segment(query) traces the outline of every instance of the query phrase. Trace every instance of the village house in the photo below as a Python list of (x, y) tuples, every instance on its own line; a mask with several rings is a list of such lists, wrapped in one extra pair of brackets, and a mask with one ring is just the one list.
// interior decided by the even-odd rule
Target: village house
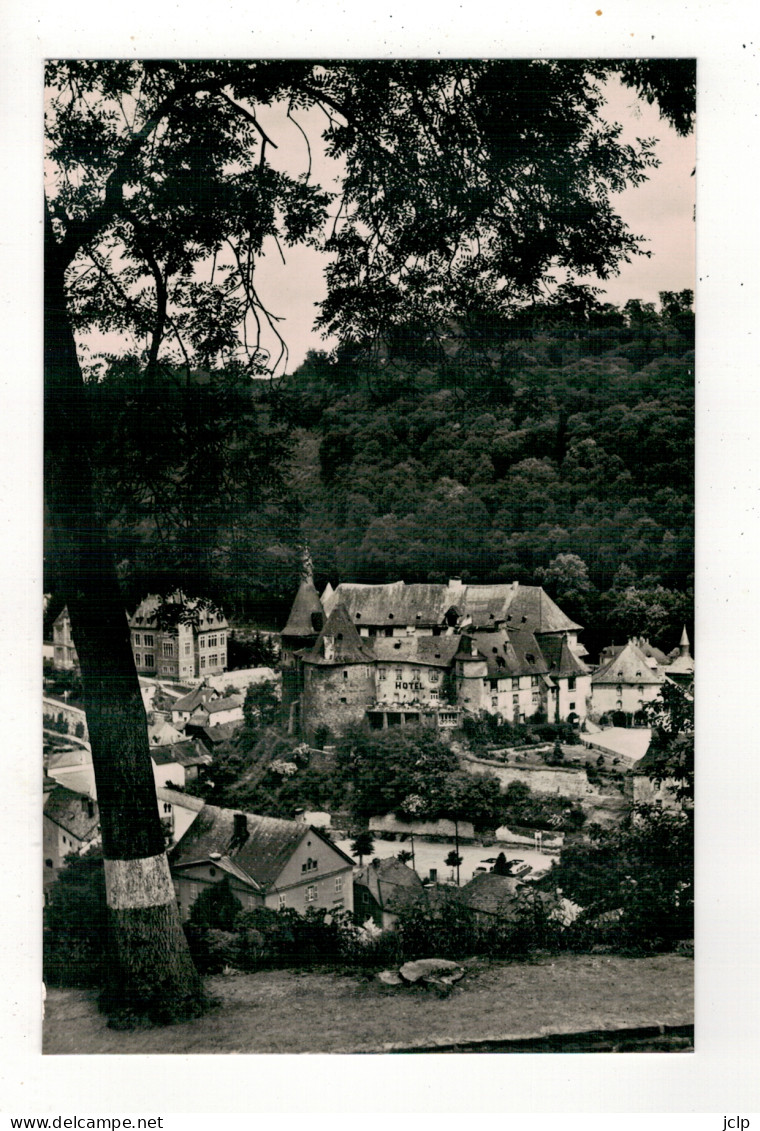
[[(132, 648), (138, 674), (158, 676), (172, 680), (193, 679), (223, 672), (227, 663), (227, 642), (228, 622), (222, 613), (200, 608), (197, 601), (181, 601), (179, 595), (167, 602), (165, 611), (175, 615), (159, 619), (160, 596), (152, 595), (142, 601), (132, 616), (128, 618)], [(195, 616), (186, 621), (179, 616), (182, 606)]]
[(44, 789), (45, 794), (43, 812), (43, 890), (47, 890), (56, 878), (67, 855), (80, 854), (100, 841), (100, 829), (97, 803), (88, 795), (71, 789), (47, 778)]
[(156, 786), (165, 786), (170, 783), (182, 788), (189, 782), (197, 779), (200, 770), (212, 764), (212, 757), (199, 741), (183, 740), (169, 745), (150, 748), (150, 752)]
[(239, 812), (206, 804), (170, 853), (171, 869), (181, 917), (186, 919), (194, 902), (202, 890), (226, 877), (232, 890), (244, 908), (265, 907), (272, 909), (292, 908), (304, 914), (309, 908), (333, 911), (353, 911), (353, 861), (316, 828), (297, 822)]
[(354, 908), (358, 921), (363, 924), (370, 920), (380, 929), (391, 928), (397, 920), (399, 911), (424, 898), (424, 887), (418, 874), (395, 856), (383, 859), (377, 859), (355, 870), (353, 880)]
[(552, 721), (583, 722), (591, 692), (590, 670), (581, 658), (587, 653), (577, 638), (581, 626), (570, 620), (540, 587), (511, 584), (467, 585), (455, 578), (447, 584), (377, 585), (342, 583), (334, 590), (329, 585), (320, 598), (308, 573), (302, 579), (282, 639), (284, 704), (290, 706), (292, 730), (298, 725), (308, 734), (323, 726), (335, 730), (367, 719), (373, 728), (420, 723), (444, 728), (460, 725), (462, 714), (488, 712), (519, 723), (540, 713)]
[(591, 680), (592, 708), (596, 715), (607, 715), (623, 724), (630, 723), (644, 723), (643, 711), (646, 704), (657, 698), (666, 677), (654, 656), (645, 654), (641, 647), (631, 640), (593, 674)]
[(172, 845), (179, 841), (203, 808), (205, 804), (203, 800), (192, 795), (157, 785), (156, 790), (159, 817), (163, 826), (167, 844)]
[(68, 610), (65, 606), (53, 623), (53, 663), (56, 669), (63, 670), (70, 670), (78, 667), (78, 659), (71, 632), (71, 624)]

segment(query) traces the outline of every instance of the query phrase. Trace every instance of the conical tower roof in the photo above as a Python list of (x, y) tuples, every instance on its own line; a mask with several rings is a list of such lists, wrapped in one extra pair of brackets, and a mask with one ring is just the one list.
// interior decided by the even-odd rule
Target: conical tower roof
[(324, 610), (312, 578), (308, 576), (304, 576), (301, 581), (289, 615), (288, 621), (282, 632), (283, 637), (300, 637), (316, 636), (324, 622)]
[[(313, 648), (303, 654), (303, 661), (322, 664), (365, 663), (375, 660), (370, 648), (365, 647), (344, 605), (339, 604), (331, 612)], [(331, 646), (325, 647), (326, 640), (330, 641)]]

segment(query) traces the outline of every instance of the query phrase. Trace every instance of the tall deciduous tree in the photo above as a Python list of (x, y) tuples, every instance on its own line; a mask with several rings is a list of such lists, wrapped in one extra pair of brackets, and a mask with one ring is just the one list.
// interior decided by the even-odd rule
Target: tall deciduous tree
[[(261, 330), (277, 326), (259, 294), (256, 262), (267, 240), (282, 245), (321, 240), (332, 255), (320, 325), (351, 342), (375, 341), (391, 327), (412, 322), (439, 325), (454, 314), (502, 312), (541, 293), (556, 265), (571, 279), (591, 272), (604, 278), (641, 246), (613, 209), (612, 193), (641, 182), (656, 160), (651, 140), (622, 145), (619, 127), (604, 121), (602, 80), (620, 64), (571, 61), (404, 61), (318, 64), (305, 61), (78, 61), (52, 62), (48, 69), (45, 267), (46, 488), (60, 593), (68, 605), (81, 666), (101, 814), (111, 932), (114, 944), (113, 985), (131, 1010), (159, 1015), (196, 1009), (201, 992), (181, 936), (157, 813), (142, 706), (118, 584), (93, 483), (94, 426), (89, 416), (75, 334), (92, 330), (121, 335), (142, 350), (141, 386), (154, 392), (167, 362), (216, 370), (234, 360), (253, 375), (280, 362), (265, 353)], [(284, 173), (269, 161), (277, 143), (261, 120), (262, 107), (283, 106), (292, 119), (310, 108), (324, 115), (327, 152), (342, 162), (345, 171), (335, 202), (309, 175)], [(666, 91), (665, 113), (687, 129), (694, 73), (666, 62), (622, 75), (654, 98)], [(156, 444), (162, 440), (160, 412), (153, 408), (138, 424)], [(329, 233), (325, 229), (329, 204), (336, 204)]]

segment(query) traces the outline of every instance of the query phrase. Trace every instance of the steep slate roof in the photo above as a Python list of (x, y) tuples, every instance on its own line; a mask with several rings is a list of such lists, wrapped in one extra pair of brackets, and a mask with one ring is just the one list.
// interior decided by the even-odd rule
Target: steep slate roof
[(440, 624), (451, 602), (446, 603), (446, 586), (432, 583), (407, 585), (402, 581), (382, 585), (341, 583), (325, 602), (325, 610), (328, 615), (340, 604), (344, 605), (351, 621), (359, 625), (387, 626), (412, 624), (428, 627)]
[(353, 861), (314, 828), (298, 822), (244, 813), (247, 825), (247, 837), (238, 844), (235, 839), (235, 811), (206, 804), (190, 827), (170, 852), (172, 867), (181, 867), (209, 860), (213, 854), (219, 854), (220, 859), (213, 862), (232, 866), (236, 875), (264, 891), (274, 884), (303, 838), (307, 836), (316, 837), (353, 867)]
[(569, 619), (540, 586), (527, 586), (520, 583), (507, 611), (507, 625), (517, 627), (524, 627), (536, 634), (562, 632), (579, 629), (583, 627)]
[(312, 579), (306, 576), (301, 581), (286, 624), (281, 633), (281, 637), (306, 637), (316, 635), (324, 621), (325, 611)]
[(98, 830), (98, 813), (97, 804), (86, 795), (57, 784), (46, 797), (43, 814), (71, 835), (81, 841), (89, 840)]
[(242, 707), (242, 700), (239, 696), (233, 695), (225, 698), (217, 698), (209, 701), (201, 705), (202, 710), (206, 712), (212, 718), (214, 714)]
[(547, 674), (549, 669), (541, 650), (533, 633), (522, 630), (506, 629), (493, 632), (472, 633), (476, 648), (487, 662), (489, 678), (534, 674), (539, 675)]
[(514, 900), (514, 896), (521, 883), (516, 877), (504, 876), (489, 872), (476, 874), (461, 890), (462, 901), (473, 910), (494, 914), (503, 911), (508, 913)]
[(401, 662), (434, 667), (448, 668), (458, 650), (460, 639), (458, 635), (432, 636), (414, 636), (404, 637), (378, 637), (361, 639), (364, 647), (371, 647), (374, 657), (378, 662), (387, 663)]
[(392, 912), (422, 896), (424, 891), (421, 879), (416, 872), (395, 857), (376, 859), (354, 871), (354, 885), (366, 886), (381, 908)]
[(151, 757), (156, 765), (165, 765), (175, 763), (182, 766), (205, 765), (211, 764), (212, 758), (207, 752), (199, 750), (194, 742), (186, 740), (173, 744), (154, 747), (150, 750)]
[(192, 711), (199, 705), (204, 705), (215, 697), (217, 693), (210, 687), (200, 686), (195, 688), (187, 694), (176, 700), (171, 707), (172, 711)]
[(566, 637), (546, 635), (542, 638), (541, 647), (544, 656), (549, 666), (550, 674), (555, 677), (572, 677), (589, 674), (590, 669), (579, 659), (568, 645)]
[(600, 668), (592, 677), (592, 685), (601, 684), (640, 684), (659, 685), (665, 681), (665, 676), (656, 668), (651, 667), (645, 654), (632, 640), (619, 653)]
[(441, 625), (447, 612), (454, 608), (462, 620), (469, 620), (474, 628), (494, 627), (498, 622), (505, 622), (511, 627), (523, 627), (535, 633), (552, 633), (581, 629), (579, 625), (569, 619), (540, 587), (520, 585), (516, 582), (485, 585), (466, 585), (453, 579), (446, 584), (429, 583), (408, 585), (401, 581), (384, 585), (341, 583), (334, 592), (324, 594), (325, 612), (329, 615), (338, 604), (344, 604), (353, 623), (377, 626), (414, 625), (425, 627)]
[[(351, 622), (346, 607), (339, 605), (332, 610), (316, 642), (310, 650), (302, 652), (301, 656), (304, 662), (326, 666), (356, 663), (370, 664), (374, 658), (370, 646), (364, 642)], [(333, 655), (331, 659), (325, 659), (325, 637), (331, 637), (333, 641)]]

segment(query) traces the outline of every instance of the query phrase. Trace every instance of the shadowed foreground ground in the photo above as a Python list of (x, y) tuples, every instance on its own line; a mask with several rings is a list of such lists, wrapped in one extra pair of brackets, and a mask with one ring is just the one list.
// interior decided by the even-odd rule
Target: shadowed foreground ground
[[(693, 1020), (693, 960), (670, 954), (645, 958), (589, 955), (548, 957), (531, 964), (488, 963), (477, 959), (466, 962), (467, 976), (446, 998), (428, 989), (386, 987), (375, 980), (329, 972), (268, 971), (213, 977), (206, 984), (221, 1005), (202, 1019), (165, 1028), (127, 1032), (111, 1031), (97, 1010), (92, 992), (49, 988), (43, 1035), (43, 1052), (50, 1054), (240, 1053), (347, 1053), (431, 1050), (482, 1041), (496, 1043), (548, 1035), (635, 1029), (639, 1027), (689, 1025)], [(654, 1043), (651, 1048), (686, 1048), (688, 1040)]]

